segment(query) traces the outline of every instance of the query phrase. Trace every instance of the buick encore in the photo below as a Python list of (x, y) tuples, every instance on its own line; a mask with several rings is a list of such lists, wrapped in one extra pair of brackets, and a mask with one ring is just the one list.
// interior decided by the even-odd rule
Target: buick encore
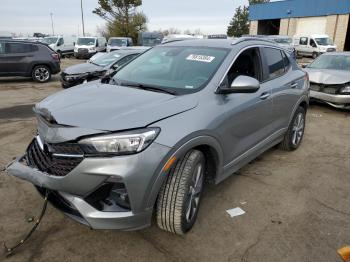
[(150, 225), (154, 214), (160, 228), (178, 234), (183, 234), (189, 231), (195, 223), (205, 183), (219, 183), (268, 149), (278, 144), (285, 150), (295, 150), (300, 146), (305, 128), (305, 116), (309, 101), (309, 84), (307, 74), (301, 70), (285, 49), (269, 41), (251, 38), (242, 38), (235, 40), (198, 40), (176, 41), (155, 47), (142, 54), (116, 72), (106, 84), (98, 80), (62, 91), (50, 96), (37, 104), (34, 109), (38, 122), (37, 134), (30, 143), (25, 154), (7, 166), (7, 173), (33, 183), (41, 194), (49, 194), (49, 201), (68, 216), (94, 229), (118, 229), (129, 230), (143, 228)]

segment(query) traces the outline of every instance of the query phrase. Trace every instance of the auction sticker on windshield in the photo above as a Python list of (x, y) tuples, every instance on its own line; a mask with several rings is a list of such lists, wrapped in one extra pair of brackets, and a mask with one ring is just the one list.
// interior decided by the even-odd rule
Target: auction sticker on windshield
[(186, 59), (186, 60), (202, 62), (211, 63), (215, 58), (216, 57), (203, 55), (190, 54)]

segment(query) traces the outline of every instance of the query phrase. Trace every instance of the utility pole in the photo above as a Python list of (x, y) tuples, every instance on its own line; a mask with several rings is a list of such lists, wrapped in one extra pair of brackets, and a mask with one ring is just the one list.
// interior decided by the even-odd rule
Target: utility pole
[(51, 19), (52, 31), (52, 35), (56, 35), (54, 34), (54, 30), (53, 17), (53, 13), (52, 12), (50, 13)]
[(83, 36), (85, 36), (84, 21), (83, 6), (83, 0), (81, 0), (81, 10), (82, 24)]

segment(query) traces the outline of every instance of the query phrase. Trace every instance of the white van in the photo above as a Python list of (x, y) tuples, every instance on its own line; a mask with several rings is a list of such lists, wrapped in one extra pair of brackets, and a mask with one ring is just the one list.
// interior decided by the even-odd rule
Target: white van
[(132, 38), (128, 37), (110, 37), (107, 44), (107, 52), (109, 52), (121, 49), (121, 48), (126, 47), (133, 46), (133, 42)]
[(333, 42), (328, 35), (320, 34), (315, 34), (311, 35), (304, 35), (294, 36), (293, 41), (297, 54), (297, 56), (312, 56), (314, 59), (321, 54), (327, 52), (332, 52), (336, 51), (337, 47)]
[(98, 52), (102, 52), (106, 51), (107, 42), (105, 37), (78, 37), (75, 45), (74, 52), (74, 56), (77, 58), (89, 58)]
[(74, 51), (74, 47), (76, 38), (75, 37), (63, 36), (48, 36), (50, 37), (45, 37), (39, 41), (47, 44), (62, 57), (65, 55), (72, 55)]

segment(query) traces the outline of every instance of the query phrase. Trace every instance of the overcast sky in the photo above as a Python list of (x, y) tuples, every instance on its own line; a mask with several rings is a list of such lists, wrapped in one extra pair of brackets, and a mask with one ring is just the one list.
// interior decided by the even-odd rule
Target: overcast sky
[[(149, 20), (148, 25), (148, 29), (152, 30), (165, 29), (172, 27), (182, 30), (188, 29), (193, 30), (199, 28), (204, 34), (215, 33), (226, 33), (227, 26), (234, 13), (236, 7), (243, 4), (247, 4), (248, 0), (178, 0), (174, 1), (164, 0), (143, 0), (143, 6), (139, 9), (146, 14)], [(48, 34), (52, 33), (51, 26), (50, 13), (53, 13), (54, 26), (55, 34), (75, 34), (82, 33), (80, 6), (80, 0), (1, 0), (0, 15), (0, 32), (13, 32), (17, 34), (21, 33), (25, 36), (34, 32), (40, 32)], [(85, 20), (85, 31), (94, 35), (98, 26), (101, 27), (106, 23), (102, 19), (91, 13), (97, 5), (97, 0), (83, 0)]]

